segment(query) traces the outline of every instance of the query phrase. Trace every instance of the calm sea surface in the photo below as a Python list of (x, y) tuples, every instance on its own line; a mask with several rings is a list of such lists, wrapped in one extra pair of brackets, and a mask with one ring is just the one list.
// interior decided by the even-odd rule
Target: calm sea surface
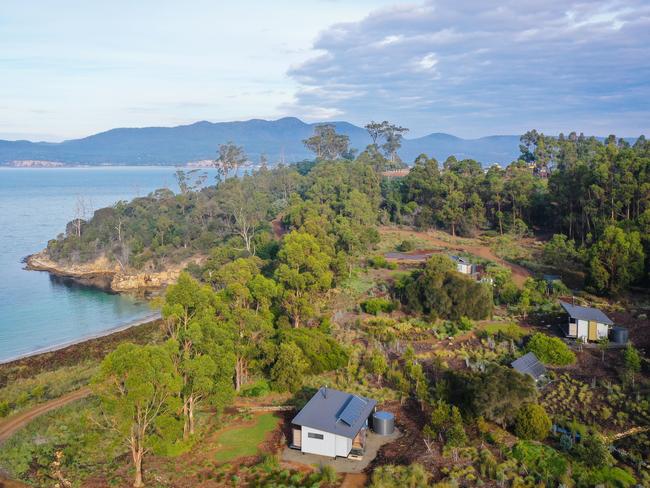
[(112, 204), (116, 201), (146, 195), (154, 189), (166, 187), (176, 190), (174, 168), (125, 168), (112, 167), (108, 168), (40, 169), (0, 169), (0, 362), (18, 356), (91, 337), (151, 316), (153, 312), (146, 303), (132, 297), (108, 294), (94, 289), (68, 285), (43, 272), (25, 271), (21, 259), (44, 248), (48, 240), (65, 230), (66, 223), (74, 217), (76, 203), (81, 197), (92, 210)]

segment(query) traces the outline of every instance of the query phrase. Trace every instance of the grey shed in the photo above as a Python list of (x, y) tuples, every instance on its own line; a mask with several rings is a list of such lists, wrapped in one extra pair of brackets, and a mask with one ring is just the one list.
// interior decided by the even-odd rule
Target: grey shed
[(538, 359), (534, 353), (530, 352), (510, 363), (512, 368), (521, 373), (530, 375), (533, 379), (538, 380), (542, 376), (546, 374), (546, 369), (542, 363)]

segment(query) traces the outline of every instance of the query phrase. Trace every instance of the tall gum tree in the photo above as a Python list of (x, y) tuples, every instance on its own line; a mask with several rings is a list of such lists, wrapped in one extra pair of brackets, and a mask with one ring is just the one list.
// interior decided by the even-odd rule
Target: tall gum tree
[(172, 353), (168, 346), (141, 346), (129, 343), (121, 345), (104, 359), (92, 384), (94, 392), (100, 399), (105, 420), (125, 441), (131, 453), (135, 471), (133, 486), (138, 488), (143, 486), (142, 460), (156, 442), (172, 441), (161, 436), (173, 436), (173, 432), (168, 429), (156, 429), (157, 424), (173, 422), (180, 405), (178, 394), (181, 388), (181, 380), (172, 361)]

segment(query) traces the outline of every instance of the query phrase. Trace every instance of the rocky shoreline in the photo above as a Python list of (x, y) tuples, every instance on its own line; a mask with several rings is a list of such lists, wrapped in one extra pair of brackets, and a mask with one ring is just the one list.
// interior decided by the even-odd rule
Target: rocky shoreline
[(25, 257), (25, 269), (35, 271), (43, 271), (64, 279), (68, 279), (85, 286), (91, 286), (112, 293), (142, 293), (159, 290), (176, 281), (181, 271), (182, 267), (159, 272), (132, 272), (124, 271), (116, 264), (103, 257), (89, 263), (66, 265), (56, 262), (49, 257), (46, 250)]

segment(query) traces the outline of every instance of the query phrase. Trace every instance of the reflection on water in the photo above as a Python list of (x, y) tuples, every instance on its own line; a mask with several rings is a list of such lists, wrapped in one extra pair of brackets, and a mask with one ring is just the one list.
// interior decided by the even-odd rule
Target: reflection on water
[(69, 277), (55, 275), (47, 273), (53, 287), (62, 286), (68, 289), (78, 291), (95, 291), (99, 288), (105, 293), (112, 295), (117, 295), (110, 287), (110, 279), (106, 278), (102, 283), (98, 282), (92, 285), (81, 282)]

